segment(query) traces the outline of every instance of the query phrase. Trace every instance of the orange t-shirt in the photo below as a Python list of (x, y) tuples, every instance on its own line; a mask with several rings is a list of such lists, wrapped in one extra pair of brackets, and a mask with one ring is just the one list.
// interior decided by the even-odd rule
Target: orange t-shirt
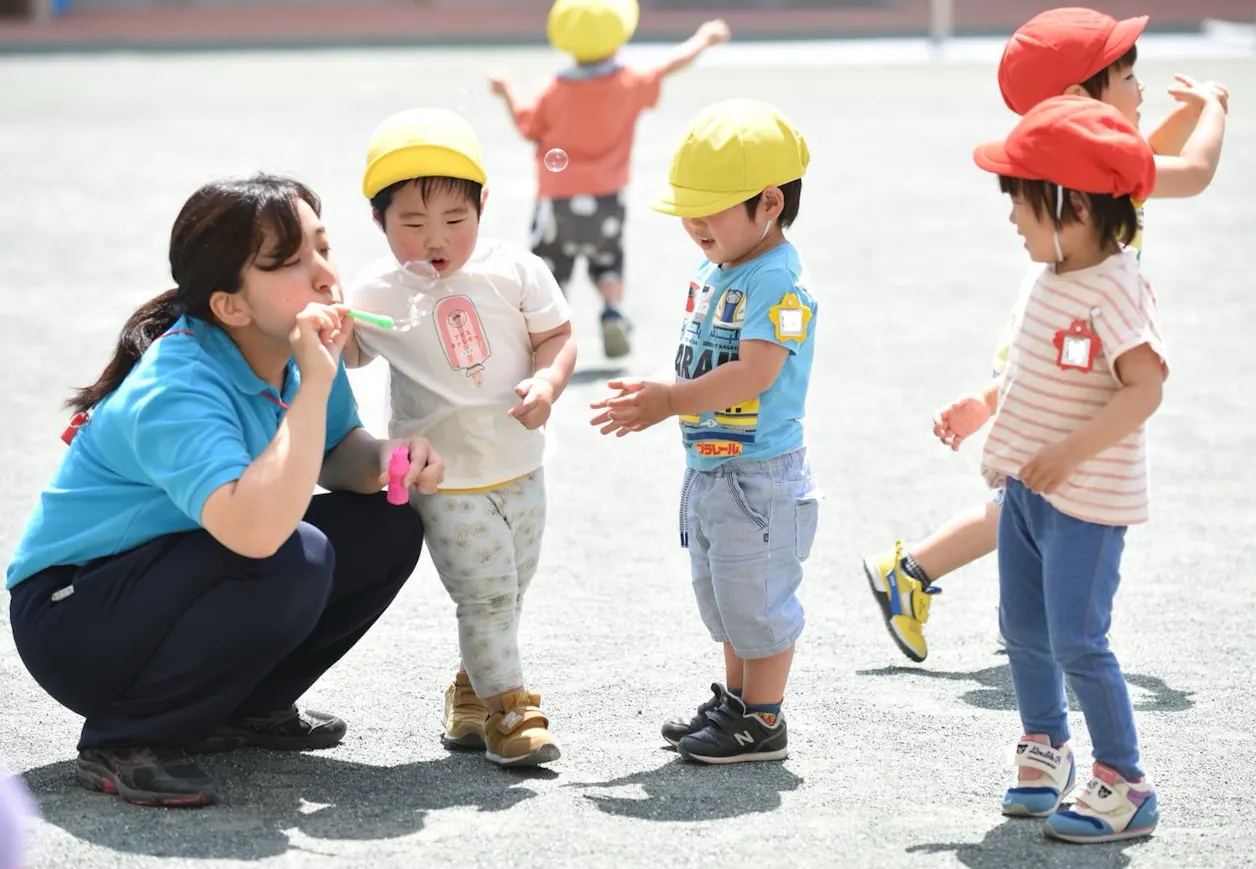
[[(538, 178), (538, 198), (559, 199), (580, 195), (603, 195), (615, 193), (627, 186), (632, 148), (637, 120), (641, 112), (657, 105), (664, 73), (661, 69), (638, 70), (623, 66), (611, 66), (606, 73), (581, 77), (577, 75), (556, 77), (539, 95), (533, 105), (522, 107), (515, 112), (514, 119), (521, 136), (535, 143)], [(564, 170), (554, 173), (544, 166), (545, 155), (552, 149), (561, 149), (568, 155), (568, 164)]]

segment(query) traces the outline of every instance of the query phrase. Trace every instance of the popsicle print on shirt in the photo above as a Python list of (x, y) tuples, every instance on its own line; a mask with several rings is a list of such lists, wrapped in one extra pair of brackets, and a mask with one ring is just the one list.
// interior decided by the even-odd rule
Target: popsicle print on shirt
[(479, 314), (472, 300), (467, 295), (454, 295), (440, 300), (434, 305), (433, 318), (448, 362), (454, 371), (464, 370), (477, 386), (481, 386), (484, 364), (492, 354)]

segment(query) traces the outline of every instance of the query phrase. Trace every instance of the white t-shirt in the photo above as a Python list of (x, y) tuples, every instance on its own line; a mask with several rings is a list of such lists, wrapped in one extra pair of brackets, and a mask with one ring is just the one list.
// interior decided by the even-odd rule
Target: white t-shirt
[(507, 413), (521, 402), (514, 387), (533, 373), (532, 333), (547, 332), (570, 320), (570, 309), (555, 279), (538, 257), (511, 243), (480, 239), (470, 260), (455, 273), (432, 280), (411, 274), (390, 256), (369, 266), (353, 281), (346, 298), (349, 305), (369, 312), (386, 315), (410, 328), (387, 330), (358, 321), (354, 326), (358, 344), (367, 355), (384, 357), (389, 363), (389, 437), (399, 438), (420, 435), (428, 437), (447, 465), (442, 491), (491, 488), (531, 472), (544, 464), (545, 430), (529, 431)]

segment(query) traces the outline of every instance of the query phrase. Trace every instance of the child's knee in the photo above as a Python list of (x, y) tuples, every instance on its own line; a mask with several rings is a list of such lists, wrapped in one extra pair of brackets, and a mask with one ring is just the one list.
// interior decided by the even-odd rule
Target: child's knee
[(804, 610), (796, 594), (802, 569), (780, 573), (764, 573), (756, 571), (755, 576), (717, 576), (715, 583), (715, 597), (720, 620), (727, 638), (740, 658), (767, 658), (794, 645), (801, 635), (805, 624)]
[(518, 577), (512, 574), (471, 578), (448, 578), (444, 583), (460, 612), (467, 608), (484, 615), (503, 614), (514, 611), (518, 603)]
[(1094, 662), (1111, 654), (1106, 636), (1101, 633), (1079, 633), (1063, 636), (1055, 633), (1051, 638), (1052, 657), (1064, 672), (1071, 673), (1091, 670)]
[(695, 578), (693, 583), (700, 616), (712, 639), (716, 642), (729, 642), (730, 638), (724, 625), (714, 593), (713, 587), (709, 577), (705, 578)]

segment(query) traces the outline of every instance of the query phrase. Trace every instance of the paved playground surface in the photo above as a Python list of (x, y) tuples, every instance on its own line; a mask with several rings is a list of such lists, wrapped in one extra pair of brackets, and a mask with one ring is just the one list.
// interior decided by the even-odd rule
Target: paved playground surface
[[(550, 770), (519, 775), (439, 747), (442, 690), (457, 660), (453, 611), (427, 559), (377, 628), (309, 693), (308, 704), (346, 717), (350, 736), (336, 750), (299, 756), (246, 751), (206, 760), (226, 791), (225, 805), (201, 811), (142, 810), (77, 788), (71, 765), (80, 720), (43, 695), (19, 663), (0, 606), (0, 763), (24, 774), (41, 805), (33, 867), (613, 866), (1126, 867), (1245, 866), (1256, 843), (1247, 565), (1256, 559), (1251, 492), (1256, 489), (1256, 359), (1249, 336), (1256, 309), (1249, 255), (1256, 228), (1256, 58), (1248, 48), (1148, 37), (1139, 67), (1148, 87), (1144, 126), (1168, 111), (1164, 88), (1177, 70), (1229, 84), (1233, 110), (1222, 168), (1206, 197), (1148, 206), (1144, 269), (1160, 292), (1172, 374), (1153, 428), (1154, 521), (1130, 534), (1114, 644), (1134, 690), (1147, 765), (1160, 786), (1163, 825), (1150, 841), (1083, 848), (1044, 841), (1036, 822), (1004, 820), (998, 813), (1010, 746), (1020, 733), (1005, 660), (996, 646), (996, 565), (989, 559), (948, 578), (932, 612), (929, 661), (913, 666), (890, 643), (859, 566), (864, 552), (919, 535), (983, 495), (976, 443), (956, 456), (930, 440), (931, 412), (957, 392), (979, 387), (1026, 261), (994, 181), (971, 164), (972, 146), (1011, 127), (993, 78), (997, 44), (973, 44), (936, 59), (906, 44), (864, 45), (861, 60), (794, 46), (731, 47), (666, 85), (662, 106), (640, 124), (627, 234), (629, 310), (638, 323), (638, 349), (624, 370), (642, 374), (670, 364), (687, 277), (699, 256), (674, 221), (644, 208), (686, 119), (703, 105), (734, 94), (773, 100), (807, 133), (814, 157), (795, 231), (822, 308), (808, 427), (815, 463), (827, 496), (803, 597), (809, 615), (786, 705), (793, 756), (784, 764), (691, 768), (663, 749), (657, 731), (664, 716), (693, 710), (721, 669), (696, 613), (674, 524), (683, 457), (672, 425), (616, 442), (596, 435), (587, 408), (616, 370), (601, 357), (592, 289), (575, 291), (581, 372), (558, 406), (545, 562), (524, 609), (525, 666), (566, 752)], [(507, 66), (528, 88), (555, 67), (548, 51), (521, 49), (8, 58), (0, 61), (0, 283), (4, 287), (8, 376), (0, 397), (0, 561), (7, 560), (35, 496), (63, 452), (61, 399), (98, 372), (126, 315), (170, 282), (164, 258), (171, 220), (187, 194), (210, 177), (263, 170), (295, 174), (322, 194), (333, 246), (347, 274), (386, 250), (357, 191), (366, 136), (380, 118), (403, 105), (433, 103), (464, 110), (482, 133), (492, 186), (483, 232), (526, 241), (533, 185), (531, 156), (484, 85), (489, 64)], [(365, 419), (379, 423), (381, 370), (354, 375)], [(1089, 748), (1077, 713), (1078, 753)]]

